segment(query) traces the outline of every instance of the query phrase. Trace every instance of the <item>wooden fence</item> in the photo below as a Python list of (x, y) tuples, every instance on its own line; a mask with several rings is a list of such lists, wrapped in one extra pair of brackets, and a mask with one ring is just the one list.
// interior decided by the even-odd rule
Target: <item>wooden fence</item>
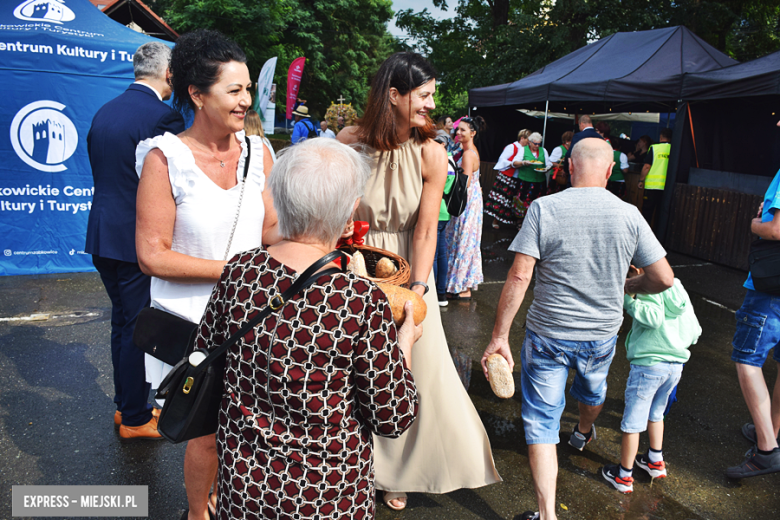
[(479, 182), (482, 189), (483, 203), (487, 201), (488, 195), (495, 181), (496, 176), (499, 172), (493, 169), (496, 163), (494, 162), (481, 162), (480, 167)]
[(700, 187), (677, 183), (671, 208), (669, 233), (665, 245), (667, 249), (709, 261), (744, 270), (748, 270), (747, 259), (750, 244), (753, 238), (750, 229), (751, 220), (755, 217), (762, 197), (726, 190)]

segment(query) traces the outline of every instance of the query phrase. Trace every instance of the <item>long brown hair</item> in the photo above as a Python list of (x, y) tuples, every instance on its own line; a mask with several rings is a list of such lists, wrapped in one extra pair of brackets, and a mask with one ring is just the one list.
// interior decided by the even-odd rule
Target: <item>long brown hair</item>
[[(401, 52), (394, 54), (382, 64), (373, 79), (364, 116), (358, 122), (359, 127), (358, 140), (379, 151), (391, 151), (400, 145), (396, 121), (389, 94), (391, 88), (396, 88), (401, 95), (405, 95), (436, 78), (436, 71), (421, 55), (410, 52)], [(433, 120), (426, 116), (427, 126), (411, 129), (411, 138), (417, 143), (422, 143), (436, 136)]]
[(259, 115), (256, 111), (249, 109), (251, 110), (247, 110), (244, 121), (244, 129), (247, 136), (253, 135), (257, 135), (264, 138), (264, 132), (261, 120)]

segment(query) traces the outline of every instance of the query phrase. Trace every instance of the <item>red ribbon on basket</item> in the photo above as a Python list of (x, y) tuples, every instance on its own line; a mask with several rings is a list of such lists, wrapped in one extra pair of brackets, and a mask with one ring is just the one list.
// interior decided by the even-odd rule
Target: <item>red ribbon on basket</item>
[(353, 234), (347, 238), (340, 238), (337, 244), (337, 248), (338, 248), (350, 245), (364, 245), (364, 237), (367, 233), (369, 229), (369, 225), (368, 222), (360, 221), (354, 221), (354, 227)]
[[(364, 237), (367, 233), (369, 229), (369, 225), (368, 222), (362, 221), (354, 221), (354, 225), (353, 234), (349, 237), (339, 239), (336, 246), (337, 249), (347, 246), (354, 245), (364, 245)], [(334, 262), (340, 265), (340, 259), (338, 259)]]

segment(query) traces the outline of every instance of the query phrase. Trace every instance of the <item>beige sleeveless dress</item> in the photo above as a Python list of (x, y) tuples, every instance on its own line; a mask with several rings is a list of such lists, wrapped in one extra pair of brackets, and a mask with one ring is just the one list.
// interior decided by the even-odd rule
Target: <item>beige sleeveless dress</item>
[[(374, 436), (375, 480), (376, 488), (387, 491), (445, 493), (462, 488), (474, 488), (501, 481), (494, 465), (489, 440), (477, 412), (459, 378), (449, 352), (434, 289), (424, 296), (428, 311), (423, 326), (423, 335), (413, 348), (412, 369), (420, 401), (418, 419), (398, 440)], [(412, 253), (412, 240), (417, 221), (423, 185), (421, 170), (421, 146), (410, 140), (391, 152), (379, 152), (365, 145), (364, 150), (371, 158), (372, 172), (356, 215), (356, 220), (368, 221), (370, 228), (365, 240), (367, 244), (397, 253), (409, 261)], [(428, 287), (435, 288), (432, 272), (427, 281)]]

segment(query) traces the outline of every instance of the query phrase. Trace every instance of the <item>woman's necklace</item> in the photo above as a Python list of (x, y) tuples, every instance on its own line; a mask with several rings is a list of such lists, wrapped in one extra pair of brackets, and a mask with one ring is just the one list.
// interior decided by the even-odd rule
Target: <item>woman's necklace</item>
[[(226, 165), (224, 161), (203, 147), (198, 143), (197, 147), (195, 148), (199, 148), (207, 153), (220, 163), (220, 168), (225, 168)], [(188, 140), (192, 143), (196, 143), (196, 141), (189, 136), (186, 136)], [(229, 150), (228, 153), (232, 153)]]

